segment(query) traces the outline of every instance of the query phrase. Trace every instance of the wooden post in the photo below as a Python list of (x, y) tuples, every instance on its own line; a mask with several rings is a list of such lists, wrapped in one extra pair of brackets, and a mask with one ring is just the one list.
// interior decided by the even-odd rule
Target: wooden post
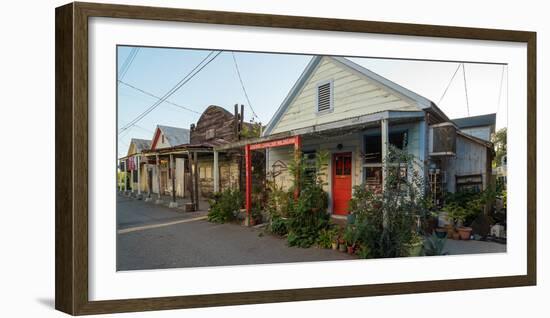
[(138, 155), (137, 158), (137, 181), (138, 185), (137, 187), (138, 199), (141, 199), (141, 171), (140, 173), (141, 168), (140, 161), (141, 163), (140, 157), (141, 159), (141, 155)]
[(196, 206), (195, 202), (194, 189), (194, 183), (195, 185), (194, 178), (194, 170), (193, 172), (194, 167), (194, 163), (193, 154), (188, 152), (188, 162), (190, 175), (189, 180), (189, 184), (190, 200), (194, 210)]
[(172, 199), (169, 205), (170, 208), (175, 208), (177, 207), (176, 196), (175, 176), (175, 164), (173, 156), (173, 154), (170, 154), (169, 161), (170, 159), (169, 165), (170, 173), (172, 188), (171, 195), (172, 193)]
[[(294, 137), (294, 159), (297, 164), (299, 164), (301, 160), (301, 137), (302, 136), (298, 135)], [(295, 181), (296, 187), (294, 190), (294, 196), (295, 200), (298, 199), (301, 190), (299, 186), (301, 177), (300, 174), (300, 169), (296, 169)]]
[[(134, 169), (130, 170), (130, 197), (134, 192), (134, 184), (133, 180), (134, 174), (134, 170), (132, 170)], [(135, 157), (131, 157), (132, 163), (134, 158)]]
[[(382, 147), (381, 151), (382, 159), (382, 191), (386, 191), (386, 184), (388, 171), (387, 170), (387, 166), (388, 144), (389, 139), (388, 132), (389, 134), (388, 119), (381, 119), (381, 143)], [(388, 223), (387, 217), (387, 213), (384, 209), (383, 222), (383, 227), (386, 228)]]
[(251, 155), (250, 144), (246, 144), (245, 149), (245, 180), (246, 188), (245, 201), (246, 215), (247, 225), (250, 224), (251, 210), (251, 204), (252, 178)]
[(127, 191), (127, 159), (124, 159), (124, 168), (123, 181), (123, 185), (124, 193), (128, 192)]
[(213, 167), (213, 173), (214, 191), (215, 193), (219, 192), (220, 185), (219, 182), (219, 155), (218, 151), (214, 150), (213, 156), (214, 154)]
[(194, 152), (195, 172), (194, 188), (195, 204), (195, 210), (199, 212), (200, 207), (199, 198), (199, 177), (200, 171), (198, 159), (198, 153)]
[(145, 165), (145, 169), (147, 178), (147, 192), (148, 190), (147, 198), (144, 200), (147, 202), (152, 200), (152, 174), (149, 170), (149, 158), (147, 157), (145, 157), (146, 161)]
[(161, 176), (160, 161), (159, 156), (160, 155), (156, 154), (156, 167), (157, 177), (158, 191), (158, 195), (156, 203), (158, 204), (162, 203), (161, 194)]

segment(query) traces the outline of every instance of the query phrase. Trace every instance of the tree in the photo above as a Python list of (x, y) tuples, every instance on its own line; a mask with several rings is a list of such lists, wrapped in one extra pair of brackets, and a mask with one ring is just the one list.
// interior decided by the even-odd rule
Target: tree
[(492, 141), (494, 145), (495, 149), (495, 157), (493, 163), (493, 167), (497, 167), (502, 165), (502, 160), (506, 157), (507, 149), (507, 128), (500, 128), (493, 136)]

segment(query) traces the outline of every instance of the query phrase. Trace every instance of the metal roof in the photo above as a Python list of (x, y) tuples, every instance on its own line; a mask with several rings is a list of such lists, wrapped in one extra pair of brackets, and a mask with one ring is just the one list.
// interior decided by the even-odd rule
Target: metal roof
[(146, 150), (150, 149), (151, 145), (151, 140), (147, 140), (143, 139), (132, 138), (130, 144), (135, 144), (136, 148), (136, 152), (139, 153), (145, 150)]
[(175, 146), (183, 144), (186, 144), (190, 142), (190, 130), (188, 129), (161, 125), (157, 125), (157, 127), (164, 135), (167, 141), (171, 146)]
[(496, 113), (491, 113), (493, 114), (488, 114), (476, 116), (467, 117), (452, 119), (453, 122), (460, 128), (480, 127), (485, 126), (494, 126), (496, 122)]

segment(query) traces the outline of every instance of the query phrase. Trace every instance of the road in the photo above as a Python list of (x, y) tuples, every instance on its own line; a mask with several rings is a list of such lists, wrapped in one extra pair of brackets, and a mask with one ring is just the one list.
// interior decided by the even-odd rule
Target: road
[(151, 203), (119, 196), (117, 200), (117, 270), (155, 269), (212, 266), (260, 264), (357, 259), (354, 257), (337, 251), (315, 248), (304, 249), (286, 246), (286, 240), (265, 233), (260, 229), (246, 227), (234, 224), (213, 224), (204, 219), (204, 212), (187, 213)]

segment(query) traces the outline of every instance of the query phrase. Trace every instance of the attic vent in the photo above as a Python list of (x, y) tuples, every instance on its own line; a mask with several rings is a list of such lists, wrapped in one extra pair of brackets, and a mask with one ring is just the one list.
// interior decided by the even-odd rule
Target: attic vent
[(332, 87), (331, 82), (327, 82), (325, 83), (317, 86), (317, 92), (318, 96), (317, 101), (317, 111), (320, 112), (324, 111), (329, 110), (332, 108)]

